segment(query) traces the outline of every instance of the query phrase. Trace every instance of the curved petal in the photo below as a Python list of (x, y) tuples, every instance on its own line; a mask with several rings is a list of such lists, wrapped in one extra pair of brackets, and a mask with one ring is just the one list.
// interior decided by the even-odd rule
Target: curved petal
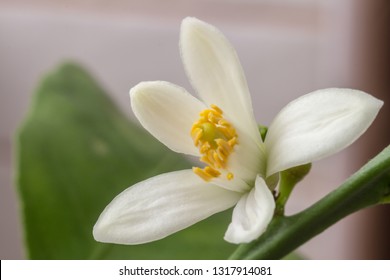
[(241, 197), (233, 211), (232, 221), (225, 234), (225, 240), (235, 244), (251, 242), (257, 238), (265, 231), (273, 216), (275, 207), (274, 197), (264, 181), (259, 175), (256, 180), (255, 187), (248, 193)]
[(161, 239), (185, 228), (218, 212), (231, 208), (238, 200), (241, 194), (232, 192), (202, 181), (190, 170), (184, 170), (160, 175), (139, 183), (127, 189), (117, 196), (106, 208), (100, 216), (93, 230), (94, 237), (97, 241), (122, 244), (139, 244)]
[(187, 18), (183, 20), (181, 27), (180, 45), (182, 60), (188, 76), (193, 86), (208, 106), (214, 104), (220, 107), (226, 115), (230, 117), (234, 125), (243, 127), (250, 137), (254, 138), (256, 142), (262, 142), (253, 113), (251, 98), (243, 71), (235, 50), (221, 32), (213, 26), (194, 18)]
[(268, 176), (277, 172), (296, 166), (308, 163), (323, 158), (339, 151), (346, 147), (355, 141), (359, 136), (365, 132), (375, 118), (383, 102), (366, 93), (357, 90), (333, 88), (334, 89), (325, 89), (316, 91), (298, 98), (289, 104), (279, 113), (270, 126), (265, 141), (268, 159), (267, 166), (267, 174)]
[[(256, 178), (258, 174), (265, 177), (266, 163), (265, 159), (266, 159), (264, 147), (264, 143), (258, 143), (261, 145), (256, 145), (251, 139), (242, 135), (241, 131), (237, 128), (237, 143), (233, 148), (233, 152), (231, 152), (228, 158), (226, 167), (217, 170), (222, 173), (219, 177), (212, 179), (212, 182), (226, 189), (241, 192), (247, 192), (254, 186)], [(229, 176), (233, 175), (233, 178), (229, 178)]]
[(190, 94), (184, 89), (171, 83), (159, 81), (153, 82), (141, 82), (130, 90), (131, 103), (132, 109), (134, 113), (144, 128), (148, 130), (152, 135), (169, 148), (174, 151), (191, 155), (198, 156), (199, 154), (198, 150), (193, 143), (190, 133), (193, 124), (199, 117), (199, 113), (205, 108), (204, 104)]
[[(212, 182), (221, 187), (231, 190), (241, 192), (246, 192), (252, 188), (258, 174), (265, 176), (265, 157), (263, 152), (247, 138), (243, 137), (238, 139), (238, 144), (234, 147), (234, 151), (229, 156), (226, 168), (217, 169), (222, 173), (219, 177), (212, 179)], [(233, 175), (233, 179), (228, 179), (228, 175)]]

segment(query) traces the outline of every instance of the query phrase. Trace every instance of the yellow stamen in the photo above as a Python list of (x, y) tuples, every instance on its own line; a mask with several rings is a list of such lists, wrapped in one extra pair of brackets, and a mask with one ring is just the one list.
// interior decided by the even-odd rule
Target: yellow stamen
[(198, 167), (193, 167), (193, 172), (205, 181), (210, 181), (213, 177), (208, 174), (202, 169)]
[(215, 111), (220, 115), (224, 114), (223, 113), (223, 111), (217, 106), (213, 104), (212, 103), (211, 108)]
[(199, 150), (201, 153), (202, 154), (206, 154), (211, 147), (209, 143), (207, 142), (205, 143), (201, 146)]
[(229, 145), (225, 140), (221, 139), (217, 139), (215, 140), (218, 145), (219, 146), (224, 149), (225, 153), (229, 154), (231, 152), (232, 148), (233, 147)]
[(236, 143), (237, 145), (237, 139), (238, 138), (234, 137), (228, 141), (228, 143), (230, 147), (234, 147), (235, 145)]
[(218, 171), (209, 166), (208, 166), (204, 168), (204, 172), (209, 175), (213, 177), (218, 177), (221, 173)]
[(193, 140), (194, 138), (194, 143), (196, 143), (196, 146), (198, 144), (200, 140), (203, 135), (203, 130), (198, 128), (194, 134), (195, 134)]
[(230, 122), (224, 119), (222, 110), (217, 105), (211, 105), (211, 108), (208, 108), (200, 112), (198, 120), (194, 122), (190, 133), (195, 146), (199, 149), (201, 156), (200, 160), (208, 165), (203, 169), (196, 167), (193, 168), (193, 172), (206, 181), (209, 181), (220, 176), (223, 169), (228, 172), (226, 176), (227, 180), (231, 180), (235, 177), (230, 171), (226, 170), (228, 160), (230, 155), (233, 151), (234, 147), (237, 143), (237, 136), (236, 131)]
[(219, 157), (218, 153), (216, 152), (213, 153), (214, 166), (218, 168), (226, 167), (225, 166), (223, 159), (224, 161), (224, 159)]

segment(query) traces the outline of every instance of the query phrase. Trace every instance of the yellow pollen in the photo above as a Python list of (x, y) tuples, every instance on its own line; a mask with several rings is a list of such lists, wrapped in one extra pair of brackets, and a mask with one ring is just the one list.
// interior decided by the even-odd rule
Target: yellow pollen
[(234, 146), (238, 143), (236, 131), (230, 122), (224, 119), (222, 110), (217, 105), (211, 105), (211, 108), (208, 108), (200, 112), (198, 120), (194, 122), (190, 133), (195, 146), (198, 148), (201, 155), (200, 160), (208, 165), (204, 168), (194, 167), (193, 172), (206, 181), (209, 181), (220, 176), (223, 170), (227, 171), (226, 178), (231, 181), (235, 175), (226, 169), (228, 160), (230, 155), (234, 150)]
[(200, 150), (201, 154), (206, 154), (211, 147), (209, 143), (207, 142), (203, 144), (200, 148)]
[(215, 111), (219, 114), (222, 115), (223, 113), (223, 111), (217, 106), (213, 104), (212, 103), (211, 108), (215, 110), (213, 111)]

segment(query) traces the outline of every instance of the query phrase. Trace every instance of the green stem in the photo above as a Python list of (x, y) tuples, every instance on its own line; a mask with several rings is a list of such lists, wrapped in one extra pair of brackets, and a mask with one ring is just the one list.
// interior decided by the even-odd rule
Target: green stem
[(275, 215), (279, 216), (283, 216), (284, 214), (285, 209), (285, 205), (295, 185), (285, 181), (281, 181), (279, 187), (280, 192), (278, 197), (277, 198), (275, 204), (276, 204), (275, 209)]
[(296, 184), (302, 180), (309, 172), (311, 168), (311, 163), (302, 165), (291, 168), (284, 171), (280, 172), (279, 193), (276, 203), (275, 215), (279, 216), (283, 216), (284, 214), (285, 205), (290, 195)]
[(247, 244), (240, 245), (230, 258), (233, 259), (280, 259), (304, 243), (320, 233), (346, 216), (363, 208), (383, 203), (389, 202), (390, 192), (390, 146), (389, 146), (334, 191), (307, 209), (295, 215), (287, 217), (276, 215), (268, 227), (265, 233), (256, 240)]

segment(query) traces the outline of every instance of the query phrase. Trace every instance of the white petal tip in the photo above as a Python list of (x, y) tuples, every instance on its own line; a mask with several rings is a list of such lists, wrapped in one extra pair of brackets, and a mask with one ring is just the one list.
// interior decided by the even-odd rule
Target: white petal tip
[(98, 221), (93, 228), (93, 236), (96, 241), (101, 242), (110, 243), (110, 241), (111, 240), (107, 239), (107, 235), (104, 233), (107, 231), (103, 229), (105, 228), (101, 226)]
[(188, 93), (185, 89), (171, 83), (163, 81), (151, 81), (147, 82), (141, 82), (130, 90), (131, 107), (134, 114), (145, 129), (161, 142), (174, 151), (197, 156), (199, 153), (197, 149), (193, 144), (193, 140), (190, 136), (190, 132), (194, 121), (198, 118), (199, 113), (204, 109), (204, 104)]
[(202, 24), (206, 24), (206, 23), (202, 21), (195, 17), (187, 17), (182, 20), (182, 28), (186, 28), (197, 25)]
[(130, 97), (130, 100), (133, 111), (137, 108), (134, 107), (137, 106), (137, 103), (140, 103), (145, 92), (147, 92), (148, 88), (149, 88), (153, 85), (152, 83), (154, 82), (142, 82), (138, 84), (130, 89), (129, 93)]
[(268, 153), (267, 176), (286, 169), (318, 160), (336, 153), (350, 145), (366, 131), (374, 120), (384, 103), (380, 100), (367, 93), (357, 90), (341, 88), (331, 88), (320, 90), (304, 95), (288, 104), (278, 115), (270, 126), (267, 135), (265, 142)]
[(228, 242), (236, 244), (244, 243), (248, 243), (260, 237), (266, 230), (273, 217), (275, 208), (275, 199), (262, 178), (258, 176), (256, 180), (255, 187), (251, 191), (251, 192), (243, 196), (237, 204), (233, 211), (233, 216), (232, 221), (225, 234), (224, 239)]
[(116, 226), (112, 223), (114, 220), (110, 221), (110, 219), (107, 219), (107, 216), (104, 211), (96, 223), (93, 228), (93, 236), (96, 241), (104, 243), (109, 243), (124, 244), (123, 240), (119, 240), (116, 235), (117, 234), (113, 233), (111, 229)]
[(191, 44), (192, 43), (194, 38), (202, 38), (208, 40), (212, 39), (213, 38), (209, 38), (209, 32), (214, 35), (220, 36), (222, 35), (218, 29), (214, 26), (208, 23), (198, 19), (194, 17), (188, 17), (184, 19), (183, 20), (181, 26), (181, 38), (182, 44), (184, 40), (185, 41), (189, 42)]
[(131, 245), (141, 244), (156, 241), (190, 226), (214, 214), (227, 209), (235, 205), (239, 198), (240, 194), (204, 182), (190, 170), (183, 170), (159, 175), (138, 183), (119, 194), (105, 209), (100, 216), (93, 229), (94, 239), (100, 242)]
[(159, 87), (163, 87), (167, 85), (169, 83), (162, 81), (145, 81), (139, 83), (130, 89), (129, 93), (130, 95), (131, 101), (135, 101), (140, 99), (143, 96), (149, 94), (154, 91), (159, 89)]

